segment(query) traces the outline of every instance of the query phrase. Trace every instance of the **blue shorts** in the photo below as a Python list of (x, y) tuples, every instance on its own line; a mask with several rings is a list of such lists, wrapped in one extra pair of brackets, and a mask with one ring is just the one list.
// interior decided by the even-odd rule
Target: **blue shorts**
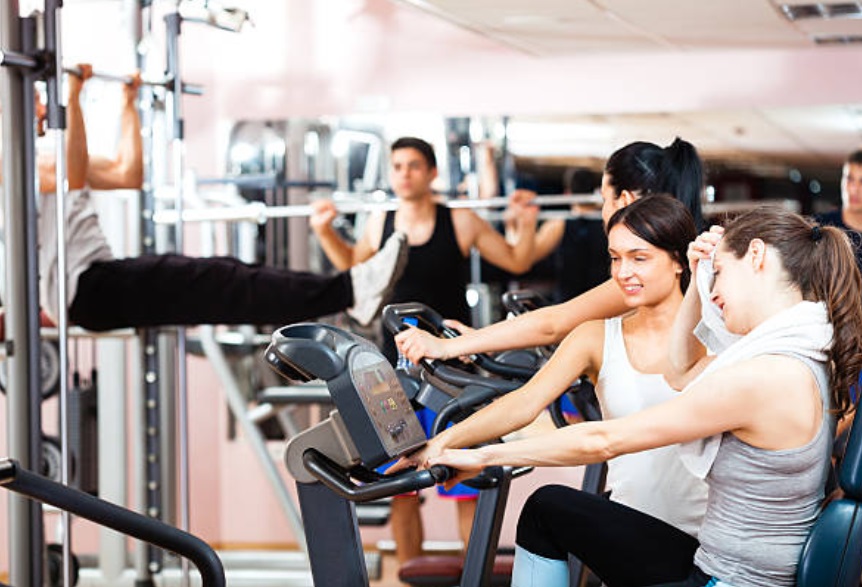
[(573, 416), (580, 416), (579, 412), (572, 402), (568, 394), (563, 394), (561, 402), (561, 408), (564, 415)]
[[(445, 489), (441, 483), (436, 486), (438, 494), (442, 497), (458, 500), (465, 499), (477, 499), (479, 491), (478, 490), (459, 483), (450, 490)], [(428, 408), (422, 408), (416, 411), (417, 418), (425, 431), (426, 437), (430, 437), (432, 427), (437, 414)], [(393, 463), (388, 463), (377, 468), (377, 472), (384, 473)]]

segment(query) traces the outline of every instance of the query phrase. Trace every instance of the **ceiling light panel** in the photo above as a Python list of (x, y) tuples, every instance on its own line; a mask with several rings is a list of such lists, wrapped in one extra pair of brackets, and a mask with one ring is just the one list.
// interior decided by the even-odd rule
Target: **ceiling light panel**
[(811, 19), (858, 19), (862, 18), (862, 3), (858, 2), (811, 2), (807, 3), (776, 3), (782, 14), (788, 19), (792, 21)]

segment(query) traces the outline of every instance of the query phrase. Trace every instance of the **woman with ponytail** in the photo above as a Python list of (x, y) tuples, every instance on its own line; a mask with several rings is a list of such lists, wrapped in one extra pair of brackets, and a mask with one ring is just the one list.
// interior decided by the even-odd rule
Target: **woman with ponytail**
[[(417, 365), (423, 357), (445, 359), (482, 352), (494, 352), (512, 349), (556, 344), (578, 326), (586, 322), (619, 316), (627, 311), (625, 298), (611, 279), (566, 302), (544, 308), (476, 330), (471, 330), (457, 321), (447, 321), (448, 325), (462, 332), (462, 336), (449, 339), (438, 338), (418, 328), (411, 328), (396, 335), (395, 339), (401, 353)], [(669, 146), (663, 147), (647, 142), (633, 142), (615, 151), (607, 160), (601, 184), (602, 215), (605, 225), (615, 212), (640, 198), (658, 194), (669, 194), (683, 203), (690, 212), (698, 231), (703, 229), (701, 198), (703, 186), (703, 165), (694, 146), (677, 137)], [(564, 228), (562, 220), (548, 222), (537, 232), (534, 261), (548, 255), (562, 239)]]
[[(835, 418), (854, 410), (848, 394), (862, 367), (862, 282), (849, 241), (840, 229), (816, 225), (782, 208), (761, 208), (738, 217), (723, 230), (716, 228), (700, 235), (688, 248), (688, 262), (694, 276), (676, 318), (670, 348), (673, 375), (667, 379), (684, 390), (671, 400), (623, 418), (582, 424), (528, 439), (467, 450), (447, 450), (426, 459), (425, 465), (445, 464), (461, 470), (455, 480), (475, 475), (478, 470), (491, 465), (565, 466), (592, 463), (661, 446), (679, 444), (680, 457), (692, 473), (705, 479), (709, 486), (709, 500), (695, 553), (677, 547), (683, 537), (675, 527), (616, 503), (599, 504), (596, 498), (566, 487), (546, 486), (533, 493), (519, 518), (513, 587), (567, 587), (567, 555), (576, 555), (610, 587), (631, 586), (692, 587), (793, 587), (801, 548), (819, 512), (829, 468)], [(607, 523), (585, 525), (582, 513), (589, 499), (602, 508)], [(718, 355), (704, 355), (703, 339)]]

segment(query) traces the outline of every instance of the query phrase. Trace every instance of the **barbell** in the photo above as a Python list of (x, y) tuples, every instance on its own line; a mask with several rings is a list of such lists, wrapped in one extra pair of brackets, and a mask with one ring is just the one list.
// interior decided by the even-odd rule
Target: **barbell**
[[(269, 219), (309, 217), (315, 212), (312, 205), (269, 206), (260, 202), (253, 202), (242, 206), (217, 208), (183, 209), (182, 222), (253, 222), (264, 225)], [(399, 206), (399, 200), (391, 198), (374, 200), (357, 201), (355, 192), (332, 192), (339, 214), (352, 214), (396, 210)], [(772, 201), (710, 202), (703, 205), (704, 216), (737, 214), (767, 203), (778, 204), (791, 211), (799, 213), (801, 206), (797, 200), (785, 199)], [(540, 207), (584, 205), (595, 209), (603, 204), (601, 196), (596, 194), (571, 194), (567, 195), (542, 195), (533, 199), (532, 203)], [(446, 207), (454, 209), (502, 209), (509, 205), (509, 199), (504, 197), (483, 199), (450, 199), (442, 202)], [(538, 218), (546, 220), (578, 217), (601, 218), (597, 210), (575, 214), (567, 210), (542, 210)], [(176, 224), (178, 220), (177, 210), (161, 210), (154, 213), (153, 221), (159, 224)]]
[[(308, 217), (314, 213), (313, 205), (268, 206), (258, 201), (243, 206), (222, 208), (184, 209), (182, 215), (182, 222), (205, 222), (220, 221), (253, 222), (264, 224), (268, 219)], [(395, 210), (400, 206), (397, 199), (389, 199), (370, 201), (339, 201), (339, 192), (333, 193), (337, 211), (342, 214), (350, 214)], [(532, 203), (538, 206), (583, 205), (601, 205), (601, 197), (594, 194), (582, 194), (580, 195), (539, 196), (533, 199)], [(508, 198), (498, 197), (485, 199), (454, 199), (441, 202), (447, 207), (454, 209), (486, 209), (505, 208), (510, 202)], [(176, 224), (179, 216), (176, 210), (162, 210), (154, 213), (153, 220), (159, 224)]]

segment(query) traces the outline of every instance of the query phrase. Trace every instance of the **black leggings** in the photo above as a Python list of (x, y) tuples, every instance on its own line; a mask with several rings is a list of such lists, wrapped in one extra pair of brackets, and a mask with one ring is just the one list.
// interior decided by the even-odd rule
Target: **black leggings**
[(662, 521), (641, 512), (598, 496), (560, 485), (548, 485), (537, 490), (530, 496), (519, 517), (516, 542), (520, 547), (546, 558), (566, 561), (570, 553), (578, 558), (609, 587), (684, 586), (698, 587), (706, 584), (710, 578), (694, 566), (693, 558), (699, 542), (692, 536)]
[(280, 325), (316, 318), (344, 310), (353, 304), (352, 284), (348, 272), (331, 276), (246, 264), (231, 257), (214, 257), (196, 258), (170, 254), (155, 255), (93, 263), (79, 278), (75, 297), (70, 307), (70, 318), (72, 322), (90, 330), (98, 331), (118, 328), (172, 325), (231, 324)]

